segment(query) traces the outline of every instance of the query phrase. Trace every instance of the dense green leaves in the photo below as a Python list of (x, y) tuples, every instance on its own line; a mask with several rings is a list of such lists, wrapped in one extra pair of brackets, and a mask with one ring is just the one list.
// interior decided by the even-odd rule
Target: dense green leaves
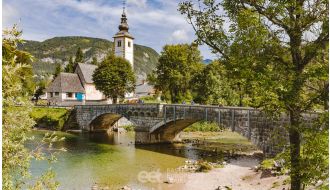
[(239, 94), (232, 87), (236, 85), (228, 77), (223, 67), (220, 63), (215, 61), (208, 65), (204, 67), (202, 71), (196, 74), (192, 80), (191, 85), (193, 89), (194, 101), (198, 103), (204, 104), (225, 105), (238, 105), (239, 101)]
[(148, 79), (158, 90), (162, 91), (164, 99), (173, 103), (180, 103), (183, 101), (189, 101), (193, 99), (191, 89), (191, 80), (202, 68), (201, 60), (201, 56), (199, 51), (196, 45), (179, 44), (177, 45), (168, 45), (164, 46), (159, 59), (159, 63), (156, 68), (156, 71), (151, 75), (149, 75)]
[[(29, 100), (28, 88), (26, 88), (27, 82), (33, 82), (30, 76), (30, 73), (25, 70), (32, 68), (29, 64), (32, 56), (26, 52), (21, 51), (17, 49), (17, 44), (23, 42), (20, 38), (21, 33), (15, 26), (10, 30), (5, 30), (3, 34), (2, 76), (3, 88), (2, 95), (3, 95), (2, 126), (2, 188), (7, 190), (18, 189), (57, 189), (58, 183), (53, 180), (54, 174), (51, 170), (38, 179), (36, 176), (31, 177), (29, 173), (30, 161), (33, 159), (45, 160), (49, 158), (42, 152), (42, 146), (44, 150), (50, 142), (55, 142), (54, 135), (51, 135), (44, 138), (43, 141), (38, 143), (38, 147), (31, 151), (24, 146), (27, 140), (31, 139), (27, 134), (32, 128), (35, 123), (29, 115), (31, 111), (32, 106)], [(35, 181), (35, 187), (31, 180)], [(51, 160), (54, 158), (51, 153)]]
[[(76, 66), (78, 63), (82, 63), (84, 59), (84, 55), (80, 47), (78, 47), (75, 57), (74, 61), (73, 62), (73, 57), (71, 56), (70, 55), (69, 62), (66, 66), (65, 68), (65, 72), (72, 73), (74, 73)], [(56, 71), (55, 72), (56, 74)]]
[(109, 54), (102, 62), (98, 68), (94, 71), (93, 78), (94, 84), (95, 82), (96, 89), (101, 91), (107, 98), (112, 98), (114, 103), (116, 103), (118, 98), (124, 98), (126, 93), (133, 92), (135, 88), (135, 75), (129, 62), (123, 58), (114, 56)]
[[(240, 99), (246, 105), (262, 108), (271, 113), (286, 112), (290, 117), (290, 125), (288, 129), (290, 139), (291, 189), (296, 190), (301, 189), (301, 183), (308, 183), (304, 178), (304, 172), (307, 167), (303, 167), (303, 158), (300, 150), (303, 132), (301, 131), (303, 112), (316, 109), (328, 109), (328, 60), (323, 58), (328, 57), (327, 53), (329, 36), (328, 25), (328, 1), (297, 1), (293, 0), (285, 1), (276, 1), (226, 0), (219, 3), (214, 0), (201, 1), (186, 1), (179, 4), (179, 11), (186, 16), (195, 31), (197, 42), (206, 44), (212, 48), (214, 52), (218, 54), (227, 72), (231, 74), (233, 80), (236, 80)], [(321, 135), (322, 131), (316, 130), (315, 133)]]

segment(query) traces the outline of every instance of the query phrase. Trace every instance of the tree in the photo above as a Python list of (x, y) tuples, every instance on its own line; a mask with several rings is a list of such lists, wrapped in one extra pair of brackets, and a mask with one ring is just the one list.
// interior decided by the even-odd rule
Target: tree
[(195, 75), (191, 82), (191, 87), (192, 85), (193, 91), (194, 101), (198, 103), (205, 104), (228, 105), (233, 106), (238, 105), (238, 99), (239, 101), (238, 93), (233, 90), (232, 87), (233, 85), (226, 75), (225, 70), (219, 62), (215, 61), (204, 67), (202, 71)]
[[(49, 156), (42, 152), (49, 144), (57, 141), (55, 135), (46, 135), (36, 149), (30, 150), (25, 147), (26, 141), (34, 138), (28, 135), (35, 123), (29, 115), (32, 108), (29, 95), (25, 86), (25, 80), (30, 80), (29, 73), (24, 71), (31, 67), (32, 56), (27, 52), (17, 49), (17, 45), (24, 42), (20, 37), (22, 32), (17, 29), (16, 25), (10, 30), (4, 30), (3, 33), (2, 48), (3, 52), (2, 57), (2, 73), (3, 89), (2, 93), (3, 97), (2, 118), (3, 118), (2, 125), (2, 185), (3, 189), (57, 189), (58, 183), (53, 179), (55, 174), (50, 170), (45, 173), (41, 176), (37, 178), (31, 178), (29, 175), (29, 171), (31, 159), (42, 160), (53, 160), (54, 156), (53, 153)], [(50, 152), (55, 152), (49, 147), (48, 151)], [(34, 185), (31, 181), (35, 181)]]
[(79, 63), (83, 63), (82, 62), (84, 58), (83, 52), (82, 51), (80, 47), (78, 47), (76, 54), (74, 64), (75, 62), (75, 65)]
[(135, 86), (135, 75), (129, 62), (125, 59), (120, 57), (116, 57), (112, 55), (107, 56), (95, 70), (93, 74), (93, 80), (95, 84), (97, 90), (99, 90), (108, 98), (112, 98), (114, 103), (117, 103), (117, 98), (124, 98), (126, 93), (134, 92)]
[(56, 63), (55, 71), (54, 74), (54, 78), (53, 76), (54, 79), (63, 71), (62, 66), (60, 63)]
[(34, 94), (35, 99), (36, 103), (37, 104), (40, 98), (40, 96), (44, 94), (45, 93), (46, 85), (46, 81), (42, 80), (43, 81), (38, 81), (37, 83), (37, 87)]
[(74, 71), (75, 66), (74, 65), (73, 58), (74, 57), (70, 56), (69, 61), (64, 70), (64, 71), (69, 73), (73, 73)]
[(94, 56), (92, 59), (92, 60), (91, 64), (96, 65), (98, 65), (98, 61), (96, 57)]
[[(228, 68), (232, 68), (237, 71), (237, 76), (246, 81), (252, 80), (246, 84), (252, 86), (251, 91), (253, 102), (266, 110), (270, 109), (279, 112), (284, 111), (290, 116), (290, 125), (288, 129), (290, 145), (291, 183), (291, 190), (301, 190), (303, 168), (301, 164), (301, 141), (302, 133), (300, 129), (304, 126), (302, 119), (302, 112), (310, 110), (324, 97), (324, 93), (310, 93), (307, 89), (308, 84), (312, 78), (322, 81), (327, 78), (328, 72), (313, 72), (313, 62), (319, 54), (327, 49), (329, 37), (328, 26), (328, 1), (308, 1), (302, 0), (276, 1), (226, 0), (221, 3), (217, 3), (213, 0), (208, 0), (195, 6), (193, 2), (189, 1), (181, 3), (179, 9), (182, 14), (186, 15), (196, 34), (198, 43), (206, 43), (213, 51), (219, 55)], [(231, 21), (229, 29), (225, 26), (226, 18)], [(245, 57), (244, 62), (240, 61), (242, 53)], [(328, 64), (324, 61), (321, 65)], [(327, 89), (327, 84), (322, 87)], [(225, 11), (220, 11), (221, 7)]]
[(201, 56), (197, 46), (193, 44), (192, 45), (184, 44), (179, 44), (177, 45), (168, 45), (164, 46), (159, 59), (159, 63), (156, 68), (156, 71), (151, 75), (149, 75), (148, 80), (154, 85), (156, 89), (161, 90), (166, 101), (170, 100), (173, 103), (192, 100), (192, 98), (190, 82), (194, 75), (198, 73), (202, 69)]

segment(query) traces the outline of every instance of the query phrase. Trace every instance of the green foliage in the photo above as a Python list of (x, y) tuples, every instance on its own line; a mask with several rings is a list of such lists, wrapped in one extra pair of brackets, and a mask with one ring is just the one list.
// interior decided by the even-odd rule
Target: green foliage
[[(301, 126), (300, 130), (302, 135), (303, 142), (302, 143), (300, 161), (300, 175), (303, 186), (314, 185), (321, 179), (325, 184), (328, 179), (329, 173), (329, 128), (328, 121), (329, 113), (325, 112), (314, 124), (312, 128), (308, 126)], [(290, 151), (286, 151), (283, 153), (277, 156), (286, 160), (286, 167), (290, 169), (292, 168), (290, 161)]]
[(75, 57), (75, 62), (74, 60), (75, 65), (79, 63), (82, 63), (84, 59), (84, 56), (82, 51), (80, 47), (78, 47)]
[(192, 100), (191, 88), (190, 83), (193, 77), (202, 69), (201, 56), (199, 51), (196, 45), (180, 44), (176, 45), (168, 45), (164, 46), (159, 59), (159, 63), (156, 68), (156, 71), (152, 74), (147, 77), (150, 83), (154, 84), (156, 89), (162, 92), (165, 100), (174, 103), (180, 103), (183, 101), (188, 101)]
[(69, 61), (64, 70), (65, 72), (72, 73), (74, 72), (74, 63), (73, 58), (74, 57), (70, 56)]
[[(291, 190), (301, 190), (301, 183), (307, 183), (306, 176), (315, 179), (312, 175), (305, 175), (309, 167), (302, 167), (303, 161), (300, 149), (301, 143), (305, 141), (302, 129), (304, 125), (302, 120), (304, 112), (322, 107), (328, 108), (328, 61), (324, 58), (328, 57), (328, 42), (329, 38), (328, 23), (328, 1), (315, 2), (293, 1), (271, 1), (227, 0), (220, 3), (214, 0), (199, 2), (197, 7), (193, 1), (186, 1), (179, 4), (179, 11), (186, 16), (195, 31), (197, 38), (197, 43), (206, 44), (221, 57), (221, 61), (236, 83), (240, 98), (240, 105), (243, 104), (262, 108), (272, 114), (287, 113), (290, 117), (290, 124), (288, 128), (290, 142)], [(321, 160), (317, 159), (310, 163), (310, 167), (320, 164)], [(323, 131), (314, 129), (314, 135), (322, 135)], [(316, 152), (322, 154), (323, 150), (316, 148)], [(304, 152), (309, 155), (318, 157), (317, 154)], [(325, 146), (329, 142), (320, 141), (325, 144), (320, 146)], [(229, 30), (226, 23), (230, 20)]]
[(130, 63), (126, 60), (120, 57), (116, 57), (112, 55), (109, 55), (103, 60), (101, 64), (94, 72), (93, 76), (93, 80), (95, 84), (96, 89), (100, 90), (107, 97), (113, 99), (114, 103), (117, 103), (117, 98), (124, 98), (126, 93), (133, 92), (135, 88), (135, 75), (132, 70)]
[(233, 90), (234, 85), (231, 81), (226, 75), (225, 69), (220, 63), (216, 62), (211, 62), (213, 63), (207, 65), (200, 73), (196, 74), (192, 80), (191, 85), (194, 91), (194, 101), (198, 103), (204, 104), (227, 105), (233, 106), (238, 105), (239, 99), (238, 93)]
[(125, 125), (120, 127), (124, 128), (126, 131), (134, 131), (134, 125)]
[(53, 130), (62, 130), (63, 126), (65, 122), (68, 118), (70, 114), (70, 111), (64, 108), (46, 108), (48, 107), (43, 108), (39, 108), (35, 107), (36, 108), (33, 108), (31, 113), (30, 114), (31, 117), (33, 118), (37, 125), (35, 126)]
[(53, 78), (55, 79), (63, 70), (61, 64), (57, 63), (56, 62), (56, 66), (54, 76)]
[[(69, 60), (69, 57), (76, 54), (77, 50), (77, 47), (80, 47), (83, 52), (84, 50), (84, 58), (83, 62), (85, 62), (93, 57), (96, 57), (100, 59), (102, 55), (106, 55), (113, 50), (113, 42), (104, 39), (85, 37), (71, 37), (57, 37), (40, 42), (34, 41), (26, 41), (26, 43), (20, 45), (20, 49), (24, 50), (31, 53), (35, 57), (35, 61), (33, 63), (34, 74), (46, 73), (53, 74), (55, 70), (55, 67), (53, 63), (48, 63), (42, 59), (51, 59), (55, 62), (59, 62), (64, 65), (65, 60)], [(149, 74), (154, 70), (156, 65), (158, 61), (159, 56), (157, 52), (151, 48), (145, 46), (134, 44), (134, 70), (136, 74), (140, 73)]]
[(265, 170), (269, 169), (272, 169), (274, 166), (274, 161), (276, 160), (272, 159), (266, 159), (262, 161), (260, 167), (261, 165), (261, 169)]
[(160, 100), (158, 100), (158, 95), (154, 95), (150, 96), (145, 96), (138, 99), (145, 101), (143, 102), (145, 103), (164, 103)]
[(217, 123), (203, 122), (199, 122), (192, 124), (192, 125), (185, 129), (183, 130), (186, 132), (193, 132), (197, 131), (208, 132), (215, 132), (220, 131), (220, 129)]
[(98, 65), (98, 62), (97, 57), (94, 56), (92, 59), (92, 60), (91, 64), (96, 65)]
[[(29, 64), (32, 57), (29, 53), (17, 49), (17, 44), (24, 42), (20, 37), (21, 33), (15, 25), (11, 30), (7, 30), (3, 31), (3, 35), (2, 48), (3, 52), (2, 57), (2, 75), (3, 89), (2, 93), (3, 97), (2, 124), (2, 188), (6, 190), (19, 189), (56, 189), (58, 185), (53, 179), (54, 175), (53, 171), (49, 171), (39, 178), (35, 176), (30, 176), (29, 171), (30, 163), (31, 159), (54, 161), (54, 157), (52, 152), (56, 152), (55, 150), (51, 150), (51, 142), (54, 142), (58, 139), (53, 135), (45, 136), (35, 149), (30, 151), (24, 145), (26, 141), (34, 137), (28, 137), (27, 133), (30, 131), (35, 123), (29, 115), (32, 107), (27, 91), (30, 90), (26, 88), (24, 80), (28, 80), (30, 73), (24, 72), (26, 68), (31, 68)], [(47, 155), (41, 151), (49, 148), (50, 154)], [(17, 109), (17, 105), (19, 105), (20, 109)], [(32, 179), (35, 183), (30, 183)]]
[(198, 161), (197, 165), (199, 166), (197, 170), (195, 171), (198, 172), (206, 172), (212, 169), (213, 168), (212, 165), (211, 165), (206, 161)]

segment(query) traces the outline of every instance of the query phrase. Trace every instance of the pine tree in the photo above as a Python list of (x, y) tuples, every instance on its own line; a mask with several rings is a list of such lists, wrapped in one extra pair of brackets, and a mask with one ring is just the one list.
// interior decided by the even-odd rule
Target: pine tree
[(63, 71), (62, 67), (60, 63), (56, 63), (56, 66), (54, 75), (54, 79)]
[(64, 71), (69, 73), (73, 73), (74, 71), (74, 66), (73, 57), (71, 56), (70, 55), (69, 62), (66, 66)]
[(98, 65), (98, 61), (96, 57), (94, 56), (92, 59), (92, 60), (91, 64), (96, 65)]
[(75, 62), (74, 61), (75, 64), (82, 63), (84, 55), (83, 57), (83, 53), (80, 47), (78, 47), (78, 49), (76, 53)]

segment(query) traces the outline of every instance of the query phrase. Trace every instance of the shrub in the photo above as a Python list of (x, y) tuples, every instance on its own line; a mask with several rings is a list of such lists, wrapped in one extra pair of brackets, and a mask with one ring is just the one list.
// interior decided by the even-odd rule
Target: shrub
[(217, 123), (213, 123), (202, 121), (203, 122), (198, 122), (193, 124), (187, 128), (183, 130), (186, 132), (194, 132), (198, 131), (205, 132), (215, 132), (220, 131), (220, 128)]
[(199, 168), (195, 171), (198, 172), (206, 172), (212, 169), (212, 167), (208, 162), (200, 161), (198, 162)]
[(123, 128), (127, 131), (134, 131), (134, 125), (125, 125), (121, 127)]
[(35, 126), (40, 127), (41, 127), (53, 130), (60, 130), (62, 129), (65, 122), (68, 118), (70, 113), (70, 111), (64, 108), (35, 108), (37, 107), (33, 108), (31, 113), (30, 114), (31, 117), (36, 121), (37, 125)]

